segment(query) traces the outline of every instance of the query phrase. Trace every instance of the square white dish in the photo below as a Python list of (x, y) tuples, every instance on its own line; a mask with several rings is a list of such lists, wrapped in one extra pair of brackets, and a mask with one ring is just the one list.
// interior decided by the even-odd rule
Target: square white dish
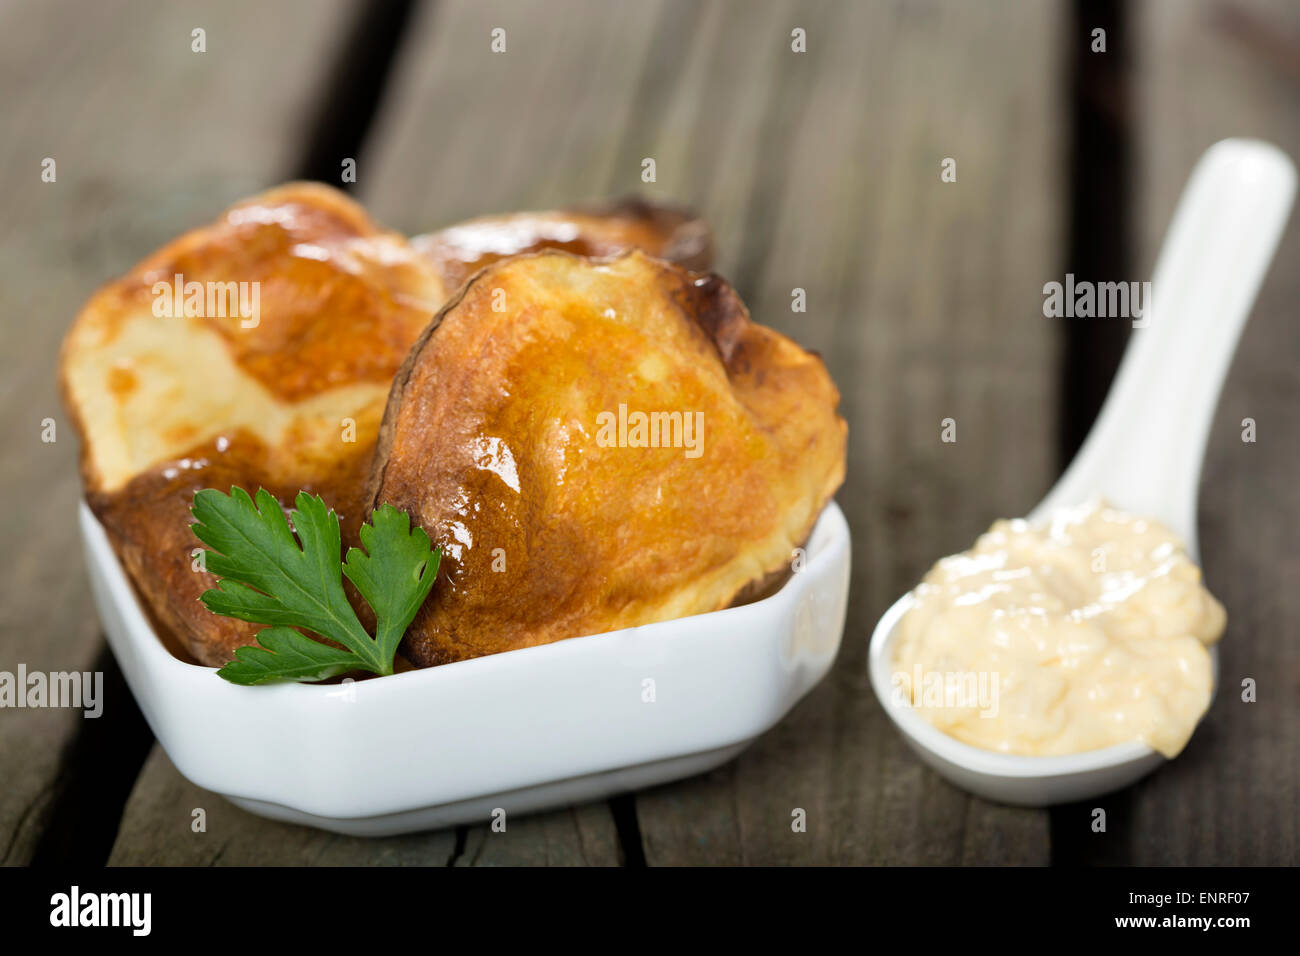
[(784, 716), (829, 670), (842, 639), (849, 586), (850, 542), (846, 520), (834, 501), (827, 505), (808, 540), (803, 568), (769, 598), (720, 611), (343, 685), (235, 686), (218, 678), (214, 669), (181, 662), (166, 649), (148, 621), (101, 525), (83, 501), (79, 517), (92, 591), (109, 644), (156, 738), (184, 777), (253, 813), (351, 835), (381, 836), (489, 820), (497, 807), (512, 815), (595, 799), (701, 773), (730, 759)]

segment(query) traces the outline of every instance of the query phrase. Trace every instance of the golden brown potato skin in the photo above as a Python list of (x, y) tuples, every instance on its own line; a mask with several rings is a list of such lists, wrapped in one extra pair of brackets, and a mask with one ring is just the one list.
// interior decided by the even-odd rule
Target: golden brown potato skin
[(212, 614), (197, 600), (203, 591), (216, 586), (216, 576), (195, 569), (194, 551), (201, 546), (190, 530), (189, 506), (195, 492), (203, 488), (257, 487), (260, 471), (241, 455), (227, 465), (214, 442), (165, 468), (150, 470), (129, 481), (123, 488), (111, 493), (87, 490), (87, 501), (103, 525), (164, 642), (182, 647), (185, 657), (215, 666), (229, 660), (234, 648), (253, 642), (259, 626)]
[[(698, 275), (635, 252), (605, 262), (549, 251), (491, 264), (463, 287), (420, 338), (395, 380), (376, 451), (370, 506), (386, 502), (408, 511), (444, 550), (439, 579), (402, 645), (407, 658), (426, 666), (719, 609), (756, 581), (786, 565), (845, 475), (846, 424), (836, 413), (838, 394), (820, 359), (772, 330), (753, 323), (732, 288), (715, 275)], [(621, 403), (631, 411), (702, 413), (704, 426), (698, 457), (684, 447), (616, 447), (602, 411), (617, 414)]]
[(449, 290), (454, 290), (479, 269), (508, 256), (552, 249), (593, 257), (609, 257), (634, 249), (698, 272), (712, 266), (712, 236), (706, 224), (685, 209), (630, 198), (611, 204), (547, 212), (528, 212), (476, 218), (442, 230), (413, 238), (411, 243), (431, 259)]
[[(197, 600), (216, 578), (193, 569), (189, 506), (197, 489), (266, 486), (287, 508), (300, 488), (319, 494), (341, 514), (345, 543), (354, 543), (374, 444), (394, 373), (452, 288), (425, 253), (371, 221), (362, 208), (341, 192), (320, 184), (292, 183), (240, 202), (207, 225), (179, 237), (100, 290), (84, 306), (65, 339), (59, 368), (63, 399), (82, 438), (82, 477), (87, 496), (156, 624), (199, 663), (217, 666), (231, 659), (235, 648), (251, 642), (260, 627), (211, 614)], [(522, 232), (543, 245), (576, 226), (591, 248), (643, 241), (650, 247), (707, 248), (707, 230), (685, 214), (646, 206), (622, 206), (601, 214), (531, 214), (513, 231), (472, 223), (461, 237), (477, 236), (478, 258), (505, 255)], [(245, 329), (235, 316), (155, 316), (153, 284), (180, 273), (186, 282), (259, 282), (260, 314), (257, 326)], [(476, 267), (476, 261), (458, 261), (444, 242), (443, 273)]]
[[(251, 491), (264, 486), (288, 510), (299, 489), (318, 494), (339, 513), (345, 547), (359, 544), (358, 528), (363, 518), (362, 499), (373, 448), (373, 434), (364, 446), (350, 444), (334, 459), (318, 459), (290, 478), (266, 471), (267, 451), (255, 437), (240, 431), (195, 448), (183, 458), (143, 472), (112, 493), (87, 490), (87, 502), (107, 531), (117, 553), (166, 644), (199, 663), (217, 667), (232, 659), (235, 648), (252, 643), (261, 626), (213, 614), (198, 601), (201, 593), (217, 585), (217, 577), (194, 566), (194, 550), (202, 547), (191, 531), (190, 506), (197, 491), (209, 487), (228, 492), (235, 485)], [(367, 610), (362, 602), (354, 601), (366, 622)]]
[[(259, 627), (211, 614), (197, 600), (216, 579), (193, 569), (190, 503), (199, 488), (266, 487), (288, 506), (300, 488), (319, 493), (340, 512), (345, 531), (356, 532), (367, 469), (393, 375), (445, 296), (443, 284), (427, 260), (398, 235), (375, 226), (357, 204), (335, 190), (319, 185), (291, 184), (239, 203), (212, 224), (192, 231), (155, 253), (124, 277), (103, 287), (84, 307), (65, 340), (60, 369), (64, 400), (82, 436), (82, 474), (88, 502), (99, 518), (155, 621), (172, 632), (194, 660), (216, 666), (230, 660), (236, 647), (250, 643)], [(232, 317), (153, 315), (151, 286), (178, 273), (187, 281), (259, 281), (261, 321), (247, 329)]]
[[(59, 384), (82, 439), (82, 471), (87, 490), (113, 491), (148, 468), (170, 461), (232, 429), (242, 428), (261, 438), (275, 473), (292, 473), (304, 456), (331, 460), (339, 454), (344, 417), (356, 420), (359, 434), (377, 427), (392, 378), (412, 343), (448, 294), (432, 266), (399, 235), (376, 227), (358, 205), (336, 190), (313, 184), (289, 184), (233, 206), (214, 223), (191, 231), (151, 255), (125, 276), (102, 287), (80, 311), (62, 346)], [(155, 284), (172, 285), (177, 274), (187, 283), (246, 283), (258, 290), (259, 316), (250, 328), (237, 316), (155, 315)]]

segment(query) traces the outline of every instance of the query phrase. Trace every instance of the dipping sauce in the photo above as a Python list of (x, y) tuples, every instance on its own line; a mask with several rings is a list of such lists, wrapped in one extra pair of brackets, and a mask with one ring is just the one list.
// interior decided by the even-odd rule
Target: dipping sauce
[(900, 621), (894, 643), (894, 693), (932, 724), (960, 741), (989, 750), (1020, 755), (1073, 754), (1138, 739), (1170, 758), (1180, 753), (1209, 703), (1214, 682), (1208, 647), (1220, 638), (1227, 619), (1222, 605), (1202, 586), (1202, 574), (1177, 537), (1159, 523), (1095, 502), (1056, 513), (1046, 524), (1032, 525), (1024, 519), (1000, 520), (966, 552), (939, 560), (914, 592), (914, 605)]

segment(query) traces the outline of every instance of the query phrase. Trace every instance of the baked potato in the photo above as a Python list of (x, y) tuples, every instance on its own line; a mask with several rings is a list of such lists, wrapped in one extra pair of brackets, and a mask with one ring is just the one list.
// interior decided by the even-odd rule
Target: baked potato
[[(59, 375), (63, 398), (82, 441), (81, 469), (87, 500), (104, 527), (156, 625), (193, 659), (214, 666), (229, 661), (236, 647), (253, 642), (258, 626), (211, 614), (197, 600), (216, 580), (204, 570), (189, 524), (192, 495), (201, 488), (265, 487), (287, 506), (300, 489), (319, 494), (340, 513), (345, 543), (355, 543), (375, 440), (393, 377), (414, 342), (467, 268), (564, 237), (586, 248), (614, 249), (622, 241), (643, 242), (661, 253), (673, 246), (707, 256), (707, 230), (683, 214), (642, 206), (582, 215), (538, 213), (484, 220), (437, 234), (421, 249), (373, 223), (358, 204), (331, 187), (296, 182), (231, 206), (217, 221), (176, 239), (97, 292), (79, 313), (63, 344)], [(505, 230), (487, 224), (505, 220), (516, 224)]]
[(489, 265), (466, 283), (421, 335), (396, 377), (377, 443), (367, 509), (386, 502), (408, 512), (443, 550), (439, 580), (406, 635), (402, 653), (416, 665), (427, 666), (721, 609), (788, 564), (845, 475), (846, 425), (837, 413), (838, 393), (820, 358), (751, 319), (735, 291), (718, 276), (697, 274), (635, 251), (603, 262), (556, 251), (520, 256)]

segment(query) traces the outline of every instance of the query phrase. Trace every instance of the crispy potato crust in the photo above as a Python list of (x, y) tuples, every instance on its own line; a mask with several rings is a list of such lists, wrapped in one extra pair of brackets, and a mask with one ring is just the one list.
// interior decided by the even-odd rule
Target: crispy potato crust
[[(426, 666), (719, 609), (785, 566), (844, 477), (847, 426), (837, 414), (838, 394), (820, 359), (777, 333), (752, 322), (737, 295), (720, 277), (694, 274), (636, 252), (605, 262), (549, 251), (487, 266), (440, 311), (397, 374), (377, 444), (368, 507), (387, 502), (410, 512), (444, 550), (439, 579), (402, 647), (413, 662)], [(641, 447), (631, 413), (680, 413), (682, 427), (661, 416), (658, 447)], [(685, 430), (686, 416), (704, 428), (698, 445)]]
[[(125, 276), (102, 287), (83, 308), (65, 339), (60, 362), (60, 388), (82, 443), (81, 469), (88, 502), (102, 523), (154, 621), (197, 661), (214, 666), (230, 660), (236, 647), (252, 642), (259, 627), (210, 614), (197, 599), (216, 579), (194, 568), (189, 506), (199, 488), (266, 487), (288, 508), (299, 488), (318, 493), (341, 514), (345, 543), (355, 543), (371, 456), (393, 375), (454, 284), (451, 252), (445, 254), (443, 271), (401, 236), (377, 227), (356, 203), (327, 186), (296, 182), (234, 205), (212, 224), (193, 230), (154, 253)], [(258, 323), (246, 328), (238, 314), (156, 315), (156, 283), (173, 284), (178, 273), (185, 283), (258, 283)], [(644, 241), (658, 248), (702, 234), (686, 215), (650, 207), (623, 208), (607, 223), (595, 211), (579, 221), (582, 229), (608, 243)], [(491, 243), (496, 231), (474, 226), (480, 257), (507, 255), (511, 248)], [(552, 227), (532, 227), (535, 242), (545, 244), (557, 235)], [(571, 213), (525, 216), (532, 221), (573, 222)]]
[[(180, 237), (92, 296), (65, 339), (60, 366), (63, 397), (82, 438), (82, 476), (88, 500), (153, 617), (198, 662), (217, 666), (231, 659), (234, 648), (251, 642), (260, 627), (211, 614), (197, 600), (216, 578), (194, 567), (190, 504), (199, 488), (266, 487), (289, 507), (299, 487), (319, 493), (342, 514), (345, 529), (354, 532), (361, 519), (359, 500), (392, 376), (446, 293), (430, 263), (399, 235), (376, 227), (356, 203), (329, 187), (293, 183), (240, 203), (211, 224)], [(154, 314), (155, 282), (173, 285), (178, 273), (185, 282), (258, 282), (258, 322), (246, 328), (237, 314)]]
[[(359, 429), (376, 427), (392, 377), (411, 345), (447, 294), (427, 260), (396, 234), (378, 229), (355, 203), (324, 185), (291, 184), (238, 204), (212, 224), (190, 232), (159, 250), (122, 278), (102, 287), (82, 309), (63, 343), (60, 368), (62, 394), (82, 437), (82, 474), (87, 490), (111, 492), (148, 468), (176, 459), (232, 430), (243, 429), (258, 437), (274, 457), (270, 470), (288, 475), (308, 458), (331, 462), (339, 455), (344, 418), (357, 420)], [(204, 291), (201, 315), (184, 315), (182, 303), (170, 303), (178, 314), (157, 315), (155, 308), (179, 277)], [(257, 309), (248, 320), (225, 303), (225, 315), (209, 314), (206, 289), (245, 285), (248, 305)]]

